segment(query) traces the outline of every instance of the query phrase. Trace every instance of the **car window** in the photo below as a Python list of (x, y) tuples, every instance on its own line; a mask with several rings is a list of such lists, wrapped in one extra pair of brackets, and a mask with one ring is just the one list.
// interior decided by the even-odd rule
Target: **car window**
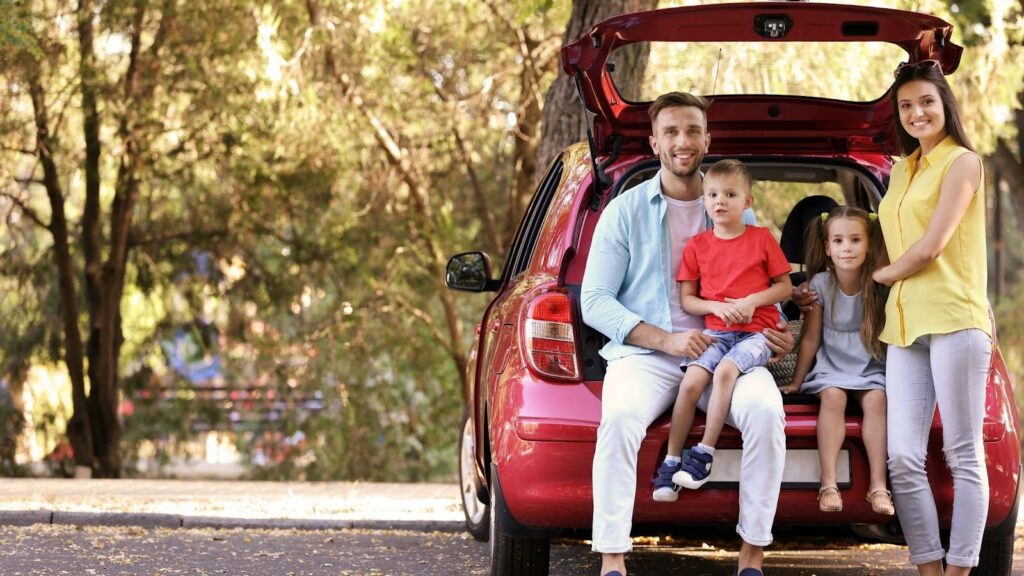
[(847, 204), (841, 185), (835, 182), (810, 183), (757, 180), (754, 184), (752, 190), (755, 201), (753, 208), (759, 225), (770, 229), (775, 237), (779, 239), (784, 224), (791, 211), (799, 200), (808, 196), (821, 195), (830, 197), (840, 205)]
[[(779, 239), (784, 224), (790, 212), (800, 199), (808, 196), (819, 195), (828, 196), (841, 205), (858, 205), (868, 209), (869, 196), (877, 198), (877, 194), (866, 194), (866, 189), (875, 187), (856, 171), (837, 165), (802, 164), (795, 162), (788, 163), (783, 161), (759, 162), (746, 161), (755, 181), (752, 190), (754, 201), (753, 208), (759, 225), (770, 229), (775, 237)], [(615, 188), (615, 193), (621, 193), (653, 177), (660, 166), (655, 158), (638, 166), (625, 174)], [(712, 162), (704, 164), (704, 171)]]
[(560, 183), (563, 170), (563, 164), (560, 158), (554, 162), (532, 198), (512, 244), (503, 275), (503, 280), (507, 281), (525, 271), (532, 256), (536, 242), (540, 235), (540, 230), (552, 199)]
[[(728, 95), (747, 94), (807, 96), (859, 102), (873, 101), (883, 96), (892, 83), (892, 71), (909, 56), (901, 47), (885, 42), (636, 42), (616, 49), (610, 56), (609, 70), (617, 91), (626, 101), (637, 103), (653, 101), (657, 96), (668, 91), (681, 90), (703, 95)], [(645, 56), (647, 60), (646, 66), (638, 66)]]

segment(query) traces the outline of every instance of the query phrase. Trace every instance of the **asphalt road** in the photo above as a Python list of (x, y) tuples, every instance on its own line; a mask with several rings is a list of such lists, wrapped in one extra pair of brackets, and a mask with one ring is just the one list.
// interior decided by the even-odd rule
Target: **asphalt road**
[[(336, 531), (161, 529), (35, 525), (26, 527), (0, 527), (0, 573), (6, 576), (91, 575), (113, 576), (134, 575), (331, 576), (411, 576), (488, 575), (488, 546), (459, 533), (350, 530)], [(906, 566), (906, 551), (903, 547), (863, 543), (839, 533), (793, 538), (773, 546), (767, 561), (768, 576), (911, 576), (917, 573)], [(710, 540), (694, 536), (680, 539), (641, 539), (630, 558), (632, 575), (653, 575), (722, 576), (733, 573), (736, 559), (733, 540), (722, 534)], [(597, 559), (584, 542), (560, 539), (552, 547), (551, 576), (596, 576)], [(1014, 574), (1024, 575), (1024, 542), (1019, 542)]]

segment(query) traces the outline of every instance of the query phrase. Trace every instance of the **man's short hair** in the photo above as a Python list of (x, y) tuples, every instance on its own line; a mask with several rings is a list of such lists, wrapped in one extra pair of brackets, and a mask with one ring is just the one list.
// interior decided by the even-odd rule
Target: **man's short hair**
[(700, 96), (682, 92), (669, 92), (658, 97), (649, 107), (649, 114), (652, 124), (663, 109), (674, 107), (694, 107), (700, 109), (706, 123), (707, 118), (707, 110), (710, 105), (708, 100)]
[(734, 159), (723, 159), (712, 165), (705, 173), (705, 177), (718, 176), (722, 177), (735, 176), (740, 177), (745, 182), (748, 193), (751, 191), (753, 179), (748, 169), (741, 161)]

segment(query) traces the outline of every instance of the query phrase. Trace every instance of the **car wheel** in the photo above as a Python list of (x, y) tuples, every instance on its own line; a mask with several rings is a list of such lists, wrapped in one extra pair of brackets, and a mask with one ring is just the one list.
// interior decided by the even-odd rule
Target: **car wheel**
[(549, 576), (550, 539), (546, 537), (523, 537), (509, 533), (516, 528), (509, 526), (511, 521), (503, 498), (497, 473), (493, 464), (490, 481), (490, 499), (491, 503), (490, 526), (491, 565), (490, 576)]
[(980, 553), (979, 565), (971, 571), (971, 576), (1011, 576), (1013, 559), (1015, 528), (1018, 514), (1019, 498), (1019, 486), (1018, 493), (1008, 516), (1001, 524), (986, 531), (983, 537)]
[(491, 511), (489, 503), (482, 502), (478, 493), (478, 482), (476, 476), (475, 451), (475, 442), (473, 425), (467, 412), (463, 417), (459, 447), (459, 469), (462, 498), (462, 506), (468, 531), (477, 541), (486, 542), (489, 536)]

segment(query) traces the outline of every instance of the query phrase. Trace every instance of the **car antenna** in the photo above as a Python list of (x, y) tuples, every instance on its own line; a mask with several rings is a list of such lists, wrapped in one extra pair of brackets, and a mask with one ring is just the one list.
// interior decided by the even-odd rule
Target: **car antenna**
[(621, 148), (621, 137), (617, 135), (612, 136), (612, 143), (613, 147), (610, 155), (604, 162), (598, 163), (596, 149), (596, 145), (590, 123), (589, 114), (585, 101), (582, 84), (582, 72), (578, 69), (574, 77), (577, 94), (583, 109), (583, 116), (586, 128), (587, 140), (590, 153), (595, 185), (590, 201), (590, 209), (595, 212), (599, 210), (604, 190), (610, 187), (612, 182), (605, 170), (609, 165), (617, 159)]

